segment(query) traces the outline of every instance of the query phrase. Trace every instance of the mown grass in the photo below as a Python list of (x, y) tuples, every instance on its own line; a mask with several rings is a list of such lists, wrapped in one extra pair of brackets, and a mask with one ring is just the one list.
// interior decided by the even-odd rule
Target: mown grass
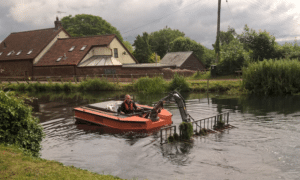
[(293, 60), (285, 59), (283, 60), (266, 60), (250, 64), (247, 68), (243, 68), (243, 84), (246, 89), (251, 93), (256, 94), (270, 95), (291, 94), (295, 94), (300, 92), (300, 83), (299, 79), (300, 75), (300, 62), (297, 60)]
[(85, 170), (80, 169), (73, 166), (65, 166), (61, 163), (55, 161), (51, 161), (39, 158), (34, 158), (24, 155), (22, 151), (15, 146), (7, 146), (0, 143), (0, 179), (21, 179), (19, 180), (28, 179), (72, 179), (93, 179), (106, 180), (110, 180), (121, 179), (115, 176), (109, 175), (103, 175), (92, 172)]

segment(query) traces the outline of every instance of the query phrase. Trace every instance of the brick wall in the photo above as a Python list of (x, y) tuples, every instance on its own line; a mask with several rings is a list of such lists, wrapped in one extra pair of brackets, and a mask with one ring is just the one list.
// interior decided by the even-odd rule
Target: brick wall
[(32, 69), (34, 69), (34, 76), (71, 76), (75, 75), (75, 73), (74, 66), (62, 66), (48, 67), (49, 66), (44, 67), (36, 66)]
[(85, 75), (91, 76), (103, 74), (105, 74), (105, 69), (107, 69), (111, 70), (115, 72), (115, 74), (121, 75), (123, 77), (131, 77), (131, 73), (134, 77), (138, 77), (135, 75), (143, 75), (147, 74), (151, 76), (158, 75), (162, 73), (164, 74), (164, 78), (169, 79), (173, 78), (174, 74), (177, 73), (184, 76), (189, 76), (193, 75), (196, 71), (181, 69), (159, 68), (161, 67), (155, 68), (122, 68), (122, 66), (116, 66), (94, 67), (75, 67), (75, 71), (74, 71), (74, 66), (61, 66), (56, 67), (34, 67), (34, 76), (71, 76), (75, 75), (76, 70), (76, 75), (79, 76), (87, 76)]
[(32, 60), (20, 60), (16, 61), (1, 61), (0, 64), (0, 77), (9, 77), (7, 76), (13, 77), (20, 76), (25, 77), (26, 73), (27, 73), (28, 76), (32, 76)]
[(202, 71), (200, 70), (205, 70), (205, 67), (203, 63), (199, 61), (197, 57), (193, 54), (181, 65), (180, 69), (184, 69), (195, 70), (195, 71), (199, 70)]

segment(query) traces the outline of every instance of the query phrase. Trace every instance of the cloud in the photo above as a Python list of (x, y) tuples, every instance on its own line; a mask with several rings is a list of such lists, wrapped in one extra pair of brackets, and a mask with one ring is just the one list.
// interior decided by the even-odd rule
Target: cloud
[[(146, 32), (150, 33), (161, 29), (166, 26), (183, 31), (186, 35), (209, 48), (214, 42), (216, 37), (217, 21), (217, 1), (205, 0), (154, 0), (150, 1), (130, 0), (111, 0), (107, 1), (101, 0), (23, 0), (12, 0), (3, 2), (0, 6), (0, 26), (6, 28), (0, 28), (0, 40), (3, 40), (9, 33), (14, 32), (46, 28), (52, 27), (56, 16), (63, 17), (68, 15), (85, 14), (90, 14), (100, 16), (118, 29), (119, 29), (123, 37), (129, 39), (131, 43), (137, 35)], [(275, 36), (278, 41), (285, 39), (289, 40), (300, 36), (300, 24), (299, 20), (300, 14), (298, 10), (300, 7), (300, 2), (296, 1), (266, 0), (267, 1), (252, 0), (248, 1), (232, 0), (222, 1), (221, 10), (221, 30), (226, 31), (229, 26), (235, 28), (237, 33), (241, 33), (245, 24), (256, 30), (266, 30)], [(66, 12), (61, 14), (56, 11)]]

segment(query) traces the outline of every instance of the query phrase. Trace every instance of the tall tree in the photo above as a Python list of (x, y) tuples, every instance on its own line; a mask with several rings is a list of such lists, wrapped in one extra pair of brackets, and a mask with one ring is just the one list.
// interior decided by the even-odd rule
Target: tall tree
[(142, 36), (138, 35), (135, 40), (133, 46), (135, 46), (135, 52), (134, 50), (133, 54), (140, 64), (141, 63), (146, 63), (150, 62), (151, 55), (152, 53), (149, 43), (149, 34), (146, 32), (144, 32)]
[(166, 27), (166, 28), (151, 33), (149, 41), (151, 48), (152, 51), (157, 53), (160, 57), (163, 57), (169, 50), (170, 52), (170, 43), (179, 37), (184, 37), (185, 35), (184, 33), (178, 30), (173, 29), (169, 28)]
[(204, 46), (203, 46), (195, 41), (190, 39), (191, 38), (185, 37), (179, 37), (175, 39), (175, 40), (171, 42), (170, 46), (170, 50), (171, 52), (186, 51), (193, 51), (194, 53), (198, 58), (201, 61), (206, 65), (206, 63), (203, 58), (204, 56)]
[(72, 15), (66, 16), (61, 19), (62, 23), (62, 25), (71, 36), (75, 37), (86, 36), (97, 35), (112, 34), (116, 34), (116, 35), (123, 43), (123, 38), (120, 33), (119, 30), (106, 21), (100, 17), (86, 14), (79, 14), (72, 17)]
[(259, 31), (258, 34), (255, 30), (251, 29), (246, 25), (245, 24), (244, 31), (241, 35), (238, 35), (238, 39), (244, 44), (244, 47), (247, 51), (250, 50), (252, 51), (251, 56), (252, 59), (257, 60), (269, 59), (273, 58), (276, 53), (276, 48), (275, 48), (277, 44), (275, 41), (275, 37), (268, 32), (264, 31)]

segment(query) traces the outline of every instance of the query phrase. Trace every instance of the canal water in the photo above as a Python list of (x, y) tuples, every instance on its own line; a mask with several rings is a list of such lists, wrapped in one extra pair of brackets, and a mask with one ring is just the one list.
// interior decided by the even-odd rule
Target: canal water
[[(205, 137), (195, 137), (193, 143), (181, 143), (160, 145), (160, 140), (158, 134), (149, 135), (137, 134), (115, 134), (99, 126), (76, 123), (73, 117), (73, 108), (78, 106), (115, 99), (122, 99), (124, 94), (109, 92), (97, 94), (34, 94), (39, 98), (34, 106), (35, 114), (40, 120), (46, 134), (42, 144), (41, 157), (50, 160), (55, 160), (70, 165), (102, 174), (109, 174), (123, 178), (132, 179), (199, 179), (300, 179), (300, 96), (264, 97), (253, 96), (237, 97), (214, 94), (183, 94), (187, 104), (187, 110), (194, 119), (200, 119), (212, 116), (222, 112), (230, 111), (230, 124), (237, 127), (217, 134), (211, 134)], [(156, 95), (141, 95), (135, 94), (134, 98), (137, 103), (150, 105), (165, 96), (164, 94)], [(176, 104), (170, 103), (164, 107), (173, 114), (173, 121), (176, 126), (182, 122)]]

